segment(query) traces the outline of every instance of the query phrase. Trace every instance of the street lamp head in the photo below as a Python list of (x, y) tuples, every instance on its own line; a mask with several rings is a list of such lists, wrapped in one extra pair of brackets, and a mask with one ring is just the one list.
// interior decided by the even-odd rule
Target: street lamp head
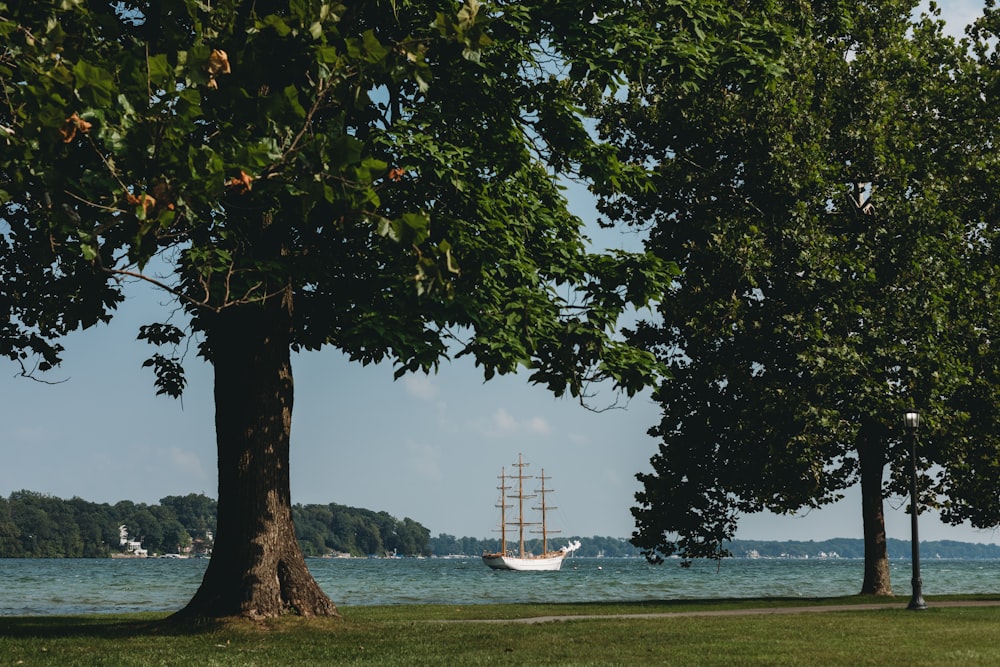
[(915, 411), (906, 411), (903, 416), (903, 422), (905, 427), (910, 430), (916, 430), (920, 425), (920, 413)]

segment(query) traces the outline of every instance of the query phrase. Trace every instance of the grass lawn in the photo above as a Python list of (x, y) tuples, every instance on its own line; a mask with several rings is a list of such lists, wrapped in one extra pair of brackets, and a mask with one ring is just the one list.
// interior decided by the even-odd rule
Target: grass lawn
[[(196, 665), (202, 666), (349, 665), (724, 665), (883, 666), (902, 665), (1000, 665), (1000, 606), (945, 606), (946, 600), (972, 600), (971, 595), (928, 599), (928, 611), (906, 611), (906, 598), (895, 598), (890, 609), (856, 609), (794, 613), (774, 613), (795, 606), (851, 605), (874, 602), (868, 597), (813, 600), (759, 600), (567, 605), (511, 605), (354, 607), (342, 609), (343, 620), (307, 620), (288, 618), (261, 625), (228, 624), (186, 633), (169, 629), (156, 614), (61, 617), (0, 617), (0, 667), (19, 665), (99, 666)], [(702, 612), (752, 608), (772, 610), (767, 613), (706, 615)], [(572, 615), (574, 619), (527, 624), (514, 619)], [(672, 614), (667, 617), (622, 615)]]

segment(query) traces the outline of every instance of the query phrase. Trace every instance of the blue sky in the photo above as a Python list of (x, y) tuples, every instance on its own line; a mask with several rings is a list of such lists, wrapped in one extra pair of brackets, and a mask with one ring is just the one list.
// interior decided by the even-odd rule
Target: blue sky
[[(417, 520), (436, 533), (490, 537), (497, 524), (497, 473), (523, 453), (535, 473), (543, 467), (553, 489), (553, 523), (567, 534), (629, 536), (634, 528), (630, 512), (638, 487), (634, 473), (647, 470), (657, 444), (645, 431), (658, 420), (658, 410), (646, 396), (633, 399), (625, 408), (595, 414), (570, 399), (557, 399), (519, 376), (498, 378), (483, 384), (481, 373), (466, 361), (443, 365), (438, 375), (413, 375), (393, 382), (391, 366), (361, 367), (331, 350), (298, 355), (293, 360), (296, 388), (291, 463), (293, 502), (336, 503), (367, 508)], [(140, 365), (151, 350), (135, 337), (140, 324), (162, 320), (169, 308), (152, 289), (137, 285), (111, 325), (68, 336), (66, 362), (50, 376), (62, 384), (46, 385), (15, 377), (18, 368), (0, 361), (0, 440), (4, 459), (0, 467), (0, 496), (22, 489), (106, 503), (126, 499), (153, 504), (164, 496), (195, 492), (215, 496), (216, 478), (211, 371), (191, 350), (187, 363), (189, 386), (182, 402), (155, 396), (151, 373)], [(738, 536), (750, 539), (818, 539), (861, 536), (860, 501), (856, 493), (831, 508), (796, 517), (744, 516)], [(921, 515), (921, 539), (949, 539), (997, 543), (997, 533), (943, 525), (932, 516)], [(909, 539), (909, 519), (903, 498), (886, 501), (888, 536)], [(978, 12), (978, 2), (942, 2), (949, 16), (968, 18)], [(631, 248), (636, 242), (631, 233), (601, 232), (601, 244)], [(581, 216), (589, 216), (587, 197), (573, 196)]]

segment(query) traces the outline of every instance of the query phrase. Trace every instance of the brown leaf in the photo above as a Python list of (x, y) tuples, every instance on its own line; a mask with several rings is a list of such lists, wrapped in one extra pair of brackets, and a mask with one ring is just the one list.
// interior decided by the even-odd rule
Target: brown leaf
[(141, 205), (143, 209), (144, 215), (148, 216), (149, 212), (156, 207), (157, 203), (156, 199), (148, 194), (144, 194), (138, 196), (128, 193), (126, 197), (129, 204), (136, 205)]
[(235, 188), (238, 194), (244, 194), (252, 189), (252, 185), (253, 177), (246, 173), (245, 171), (241, 170), (239, 177), (235, 177), (226, 182), (227, 187), (231, 187)]
[(59, 131), (63, 138), (64, 143), (69, 143), (74, 139), (78, 131), (84, 134), (88, 133), (92, 127), (91, 123), (82, 119), (74, 112), (70, 117), (66, 119), (64, 125)]
[(231, 74), (231, 67), (229, 62), (227, 53), (223, 50), (213, 49), (210, 55), (208, 67), (209, 72), (213, 77), (219, 74)]

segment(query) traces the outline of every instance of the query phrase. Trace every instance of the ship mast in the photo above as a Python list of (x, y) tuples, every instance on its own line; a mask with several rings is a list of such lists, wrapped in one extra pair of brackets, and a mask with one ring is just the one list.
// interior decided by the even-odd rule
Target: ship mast
[(506, 509), (512, 506), (505, 503), (506, 493), (510, 488), (506, 484), (505, 468), (502, 468), (501, 475), (499, 476), (500, 484), (497, 488), (500, 492), (500, 498), (498, 506), (501, 510), (500, 531), (501, 535), (499, 551), (500, 555), (506, 555)]
[(528, 466), (528, 463), (523, 462), (523, 456), (519, 452), (519, 458), (518, 463), (514, 464), (518, 469), (518, 490), (516, 498), (518, 499), (518, 511), (517, 524), (519, 532), (519, 558), (525, 558), (524, 537), (524, 526), (537, 525), (536, 523), (526, 522), (524, 519), (524, 500), (534, 498), (535, 494), (525, 495), (523, 483), (525, 479), (531, 479), (530, 475), (524, 475), (524, 468)]
[[(543, 556), (548, 553), (547, 540), (547, 511), (559, 508), (546, 505), (546, 494), (554, 490), (545, 488), (545, 480), (552, 478), (544, 476), (544, 469), (541, 469), (540, 474), (537, 479), (542, 483), (538, 492), (541, 499), (541, 503), (539, 507), (533, 508), (540, 510), (542, 519), (541, 524), (542, 528), (541, 532), (543, 549), (542, 554)], [(551, 531), (557, 533), (561, 531)]]

